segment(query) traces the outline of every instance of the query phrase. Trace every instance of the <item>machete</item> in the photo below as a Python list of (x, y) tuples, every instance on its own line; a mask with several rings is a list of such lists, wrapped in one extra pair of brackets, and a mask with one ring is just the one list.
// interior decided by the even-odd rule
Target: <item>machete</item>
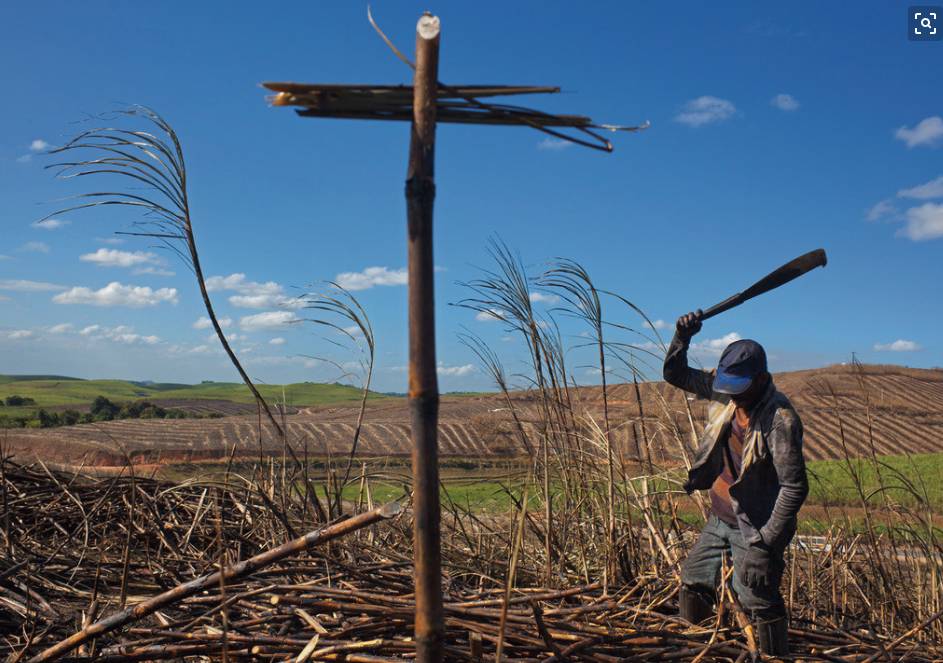
[(703, 321), (737, 306), (752, 298), (781, 286), (820, 266), (824, 267), (827, 263), (827, 257), (824, 249), (817, 249), (796, 258), (767, 275), (748, 288), (703, 311), (699, 319)]

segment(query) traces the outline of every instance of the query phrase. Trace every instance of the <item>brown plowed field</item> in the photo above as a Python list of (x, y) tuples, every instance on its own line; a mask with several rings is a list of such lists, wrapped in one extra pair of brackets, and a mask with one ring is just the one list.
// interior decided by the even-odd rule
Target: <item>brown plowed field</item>
[[(943, 370), (912, 369), (894, 366), (836, 367), (776, 374), (776, 385), (792, 399), (804, 421), (806, 457), (812, 460), (843, 456), (843, 444), (851, 455), (880, 454), (943, 452)], [(125, 452), (137, 463), (161, 463), (212, 460), (224, 457), (235, 446), (238, 457), (258, 457), (261, 442), (263, 455), (283, 453), (267, 425), (259, 431), (257, 416), (237, 415), (219, 419), (189, 420), (128, 420), (43, 430), (8, 430), (0, 435), (4, 447), (23, 459), (33, 456), (48, 462), (104, 466), (124, 464)], [(650, 452), (657, 463), (678, 461), (680, 450), (676, 429), (691, 446), (684, 393), (661, 382), (641, 384), (643, 418), (640, 413), (633, 384), (612, 385), (608, 393), (614, 440), (621, 454), (635, 458), (637, 437), (643, 458)], [(486, 457), (516, 455), (523, 452), (505, 400), (498, 396), (443, 397), (440, 414), (440, 448), (444, 457)], [(357, 410), (352, 407), (306, 408), (287, 418), (290, 439), (296, 450), (319, 456), (349, 453)], [(408, 407), (405, 399), (377, 402), (368, 409), (357, 453), (365, 457), (409, 455)], [(571, 389), (570, 398), (585, 419), (601, 423), (602, 409), (600, 388)], [(533, 393), (515, 393), (512, 401), (527, 431), (533, 435), (539, 420), (538, 401)], [(696, 424), (701, 425), (706, 411), (705, 402), (689, 401)], [(174, 403), (172, 407), (202, 408), (201, 403)], [(210, 411), (226, 411), (220, 403), (205, 404)]]

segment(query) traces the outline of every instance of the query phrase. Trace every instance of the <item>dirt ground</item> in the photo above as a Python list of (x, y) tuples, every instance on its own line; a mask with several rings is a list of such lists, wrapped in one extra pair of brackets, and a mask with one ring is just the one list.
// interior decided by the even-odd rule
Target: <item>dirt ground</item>
[[(790, 397), (804, 421), (805, 453), (808, 460), (876, 454), (943, 452), (943, 370), (910, 369), (896, 366), (865, 366), (859, 371), (845, 365), (775, 375), (777, 386)], [(154, 464), (222, 459), (234, 451), (238, 457), (281, 455), (285, 450), (265, 421), (260, 428), (257, 414), (240, 414), (245, 406), (215, 401), (186, 403), (173, 401), (161, 405), (234, 413), (221, 419), (159, 420), (127, 420), (39, 430), (13, 429), (0, 432), (5, 448), (21, 457), (68, 464), (124, 465), (129, 456), (135, 463)], [(692, 444), (686, 405), (690, 405), (694, 420), (702, 423), (706, 410), (704, 402), (687, 400), (685, 394), (663, 382), (641, 384), (642, 404), (637, 403), (633, 384), (614, 384), (608, 391), (614, 445), (623, 458), (651, 455), (656, 462), (670, 466), (680, 461), (682, 442), (689, 450)], [(444, 458), (502, 458), (523, 453), (518, 432), (505, 399), (499, 395), (444, 396), (440, 411), (440, 452)], [(289, 441), (297, 453), (320, 456), (349, 454), (357, 413), (357, 407), (308, 407), (286, 417)], [(377, 401), (369, 407), (357, 451), (362, 458), (406, 456), (410, 452), (408, 403), (403, 399)], [(585, 422), (602, 423), (601, 389), (590, 387), (569, 390)], [(534, 393), (517, 392), (512, 395), (513, 406), (527, 433), (537, 438), (539, 414)]]

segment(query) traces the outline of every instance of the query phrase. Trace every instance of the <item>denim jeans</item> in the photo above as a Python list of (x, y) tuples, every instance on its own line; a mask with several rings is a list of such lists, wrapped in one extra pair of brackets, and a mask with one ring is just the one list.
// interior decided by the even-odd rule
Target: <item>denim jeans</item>
[(713, 594), (719, 584), (723, 553), (727, 553), (733, 564), (732, 584), (734, 592), (746, 612), (755, 616), (773, 617), (785, 615), (785, 606), (779, 587), (784, 569), (783, 553), (788, 540), (771, 551), (770, 585), (766, 588), (754, 589), (743, 584), (739, 577), (740, 566), (748, 547), (738, 527), (729, 525), (711, 514), (697, 541), (682, 565), (681, 574), (682, 584), (698, 592)]

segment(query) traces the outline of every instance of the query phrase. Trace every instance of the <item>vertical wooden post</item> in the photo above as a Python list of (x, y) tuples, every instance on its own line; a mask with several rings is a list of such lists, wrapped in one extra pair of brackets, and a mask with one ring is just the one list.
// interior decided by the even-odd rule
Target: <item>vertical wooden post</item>
[(442, 602), (440, 545), (440, 518), (437, 428), (439, 397), (436, 368), (434, 303), (433, 211), (435, 193), (434, 160), (440, 21), (427, 12), (418, 20), (413, 112), (408, 170), (405, 189), (408, 223), (409, 400), (411, 413), (414, 531), (415, 631), (418, 663), (437, 663), (442, 660), (444, 632)]

